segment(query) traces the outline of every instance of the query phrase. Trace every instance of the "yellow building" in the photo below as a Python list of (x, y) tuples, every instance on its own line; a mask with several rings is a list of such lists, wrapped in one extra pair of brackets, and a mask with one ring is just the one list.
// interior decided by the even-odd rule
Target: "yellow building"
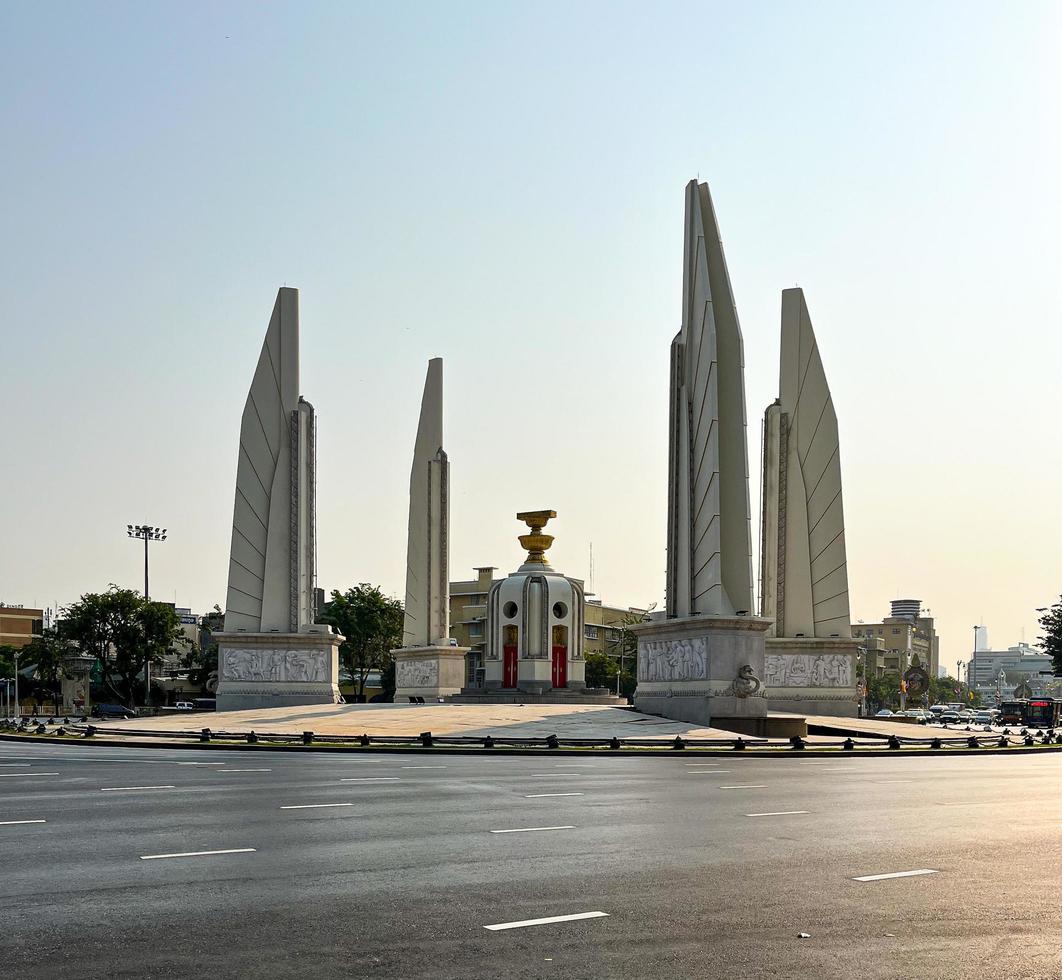
[(939, 638), (936, 633), (933, 618), (922, 614), (920, 608), (905, 608), (904, 604), (913, 603), (917, 600), (896, 600), (893, 604), (894, 615), (872, 623), (857, 622), (852, 624), (852, 637), (863, 642), (863, 646), (867, 647), (870, 640), (879, 640), (884, 649), (877, 653), (877, 662), (885, 672), (904, 672), (911, 664), (916, 655), (920, 664), (925, 667), (932, 679), (938, 677), (939, 657)]
[[(483, 684), (486, 637), (487, 598), (495, 578), (496, 567), (484, 566), (475, 568), (476, 579), (450, 582), (450, 634), (460, 646), (469, 648), (466, 680), (469, 687), (479, 687)], [(618, 653), (617, 646), (625, 619), (631, 614), (645, 614), (644, 610), (616, 607), (604, 604), (600, 599), (587, 597), (584, 606), (584, 653)]]
[(42, 609), (0, 604), (0, 646), (6, 645), (18, 648), (22, 648), (41, 635), (44, 613)]

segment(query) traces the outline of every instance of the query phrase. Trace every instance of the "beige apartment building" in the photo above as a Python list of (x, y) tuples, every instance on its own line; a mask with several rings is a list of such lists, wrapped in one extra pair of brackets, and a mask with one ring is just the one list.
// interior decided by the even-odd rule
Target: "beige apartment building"
[(893, 614), (879, 622), (852, 622), (852, 637), (862, 642), (867, 658), (867, 672), (879, 674), (895, 671), (902, 674), (911, 664), (915, 655), (933, 679), (939, 675), (939, 638), (936, 634), (933, 617), (923, 614), (918, 600), (895, 600), (891, 603)]
[(30, 608), (19, 606), (0, 604), (0, 646), (24, 647), (41, 634), (43, 626), (44, 610), (37, 608)]
[[(505, 576), (495, 577), (496, 567), (485, 566), (475, 568), (476, 578), (465, 581), (450, 582), (450, 634), (459, 645), (470, 649), (467, 659), (467, 685), (474, 687), (482, 686), (486, 638), (487, 598), (493, 583)], [(618, 653), (617, 644), (620, 638), (624, 621), (631, 614), (645, 614), (644, 610), (606, 605), (599, 599), (587, 596), (584, 607), (584, 653)]]

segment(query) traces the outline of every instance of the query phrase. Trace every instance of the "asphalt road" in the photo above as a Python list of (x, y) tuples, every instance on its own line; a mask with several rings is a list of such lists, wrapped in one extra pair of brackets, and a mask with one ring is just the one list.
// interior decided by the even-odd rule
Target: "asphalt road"
[[(117, 977), (661, 977), (1057, 977), (1062, 975), (1062, 756), (997, 755), (912, 758), (695, 756), (489, 758), (435, 754), (351, 756), (0, 744), (0, 969), (6, 977)], [(492, 930), (486, 927), (590, 913), (596, 917)], [(910, 870), (934, 873), (856, 881)]]

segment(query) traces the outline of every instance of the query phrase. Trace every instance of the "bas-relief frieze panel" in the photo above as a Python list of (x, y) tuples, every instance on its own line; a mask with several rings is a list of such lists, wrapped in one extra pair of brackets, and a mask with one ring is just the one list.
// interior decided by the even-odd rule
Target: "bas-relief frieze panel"
[(687, 639), (645, 641), (640, 644), (638, 659), (638, 680), (643, 682), (698, 680), (707, 679), (707, 645), (704, 636)]
[(222, 678), (227, 681), (304, 682), (324, 681), (328, 679), (327, 651), (278, 650), (262, 651), (222, 648)]
[(433, 687), (438, 686), (439, 680), (439, 665), (437, 660), (426, 660), (422, 661), (410, 660), (401, 660), (396, 663), (396, 686), (400, 688)]
[(851, 687), (853, 683), (852, 674), (851, 655), (842, 654), (769, 654), (765, 655), (766, 685), (771, 688), (790, 687), (815, 687), (820, 688)]

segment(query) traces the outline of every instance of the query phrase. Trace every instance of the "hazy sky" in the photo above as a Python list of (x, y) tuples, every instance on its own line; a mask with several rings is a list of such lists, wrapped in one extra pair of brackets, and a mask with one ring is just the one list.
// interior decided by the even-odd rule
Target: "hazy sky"
[(1062, 592), (1058, 393), (1062, 316), (1058, 234), (1062, 224), (1062, 3), (380, 3), (6, 3), (0, 4), (0, 185), (2, 189), (0, 382), (6, 419), (0, 448), (0, 602), (65, 603), (111, 583), (141, 587), (142, 549), (124, 536), (127, 522), (166, 525), (171, 536), (152, 553), (152, 595), (203, 611), (224, 600), (240, 416), (278, 285), (301, 288), (303, 393), (319, 410), (319, 583), (329, 589), (367, 580), (402, 594), (410, 456), (427, 359), (444, 356), (452, 489), (452, 570), (466, 578), (475, 564), (518, 565), (516, 510), (556, 508), (554, 565), (586, 577), (593, 542), (596, 590), (606, 601), (640, 605), (663, 599), (665, 553), (668, 349), (680, 321), (683, 185), (698, 174), (712, 186), (745, 338), (753, 509), (758, 514), (759, 420), (776, 393), (780, 290), (803, 286), (839, 414), (853, 618), (878, 619), (896, 595), (921, 597), (938, 619), (945, 665), (966, 656), (982, 617), (996, 648), (1036, 636), (1034, 609)]

